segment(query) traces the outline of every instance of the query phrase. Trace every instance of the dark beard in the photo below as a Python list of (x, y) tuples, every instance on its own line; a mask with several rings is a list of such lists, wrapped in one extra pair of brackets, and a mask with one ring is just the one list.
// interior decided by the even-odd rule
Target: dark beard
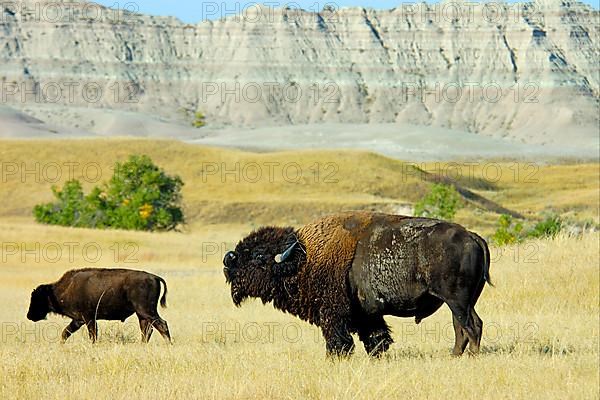
[(243, 302), (248, 296), (242, 292), (239, 288), (232, 284), (231, 289), (231, 294), (233, 302), (236, 307), (240, 307)]

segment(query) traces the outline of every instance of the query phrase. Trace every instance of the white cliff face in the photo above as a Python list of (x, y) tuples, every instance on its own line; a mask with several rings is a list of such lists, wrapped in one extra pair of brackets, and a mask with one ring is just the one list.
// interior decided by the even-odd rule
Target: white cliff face
[(0, 101), (40, 119), (94, 130), (96, 122), (87, 120), (84, 110), (88, 108), (138, 112), (189, 124), (195, 111), (202, 111), (212, 125), (251, 126), (331, 122), (358, 123), (398, 122), (454, 129), (542, 144), (597, 143), (599, 95), (599, 12), (579, 2), (553, 0), (504, 6), (453, 2), (411, 5), (385, 11), (355, 8), (315, 13), (263, 8), (248, 8), (241, 15), (187, 26), (176, 19), (117, 12), (83, 3), (34, 2), (30, 0), (12, 6), (0, 5)]

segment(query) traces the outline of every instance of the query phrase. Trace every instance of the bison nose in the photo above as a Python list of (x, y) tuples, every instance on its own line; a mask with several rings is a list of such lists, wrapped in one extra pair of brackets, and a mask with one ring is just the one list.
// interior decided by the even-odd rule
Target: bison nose
[(228, 269), (232, 267), (233, 266), (233, 262), (236, 260), (237, 256), (235, 252), (231, 251), (230, 251), (226, 253), (223, 260), (223, 263), (225, 267), (225, 269)]

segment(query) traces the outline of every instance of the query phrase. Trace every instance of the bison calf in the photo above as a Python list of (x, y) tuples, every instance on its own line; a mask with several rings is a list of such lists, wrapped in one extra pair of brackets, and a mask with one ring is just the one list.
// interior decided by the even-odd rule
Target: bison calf
[(473, 354), (479, 351), (483, 323), (474, 308), (487, 280), (489, 284), (489, 252), (486, 242), (482, 238), (458, 225), (438, 220), (363, 212), (355, 212), (328, 216), (296, 230), (292, 228), (264, 227), (252, 233), (237, 244), (235, 251), (228, 252), (224, 258), (224, 273), (231, 286), (231, 293), (234, 304), (239, 305), (248, 297), (260, 298), (264, 303), (272, 302), (275, 308), (288, 312), (320, 327), (326, 342), (328, 354), (339, 355), (349, 354), (354, 348), (352, 333), (357, 333), (367, 352), (372, 355), (378, 355), (387, 350), (392, 342), (389, 328), (382, 316), (414, 317), (417, 324), (446, 303), (452, 312), (456, 339), (454, 349), (454, 355), (462, 355), (468, 343)]
[(161, 307), (166, 307), (167, 284), (162, 278), (146, 272), (123, 269), (105, 269), (86, 268), (66, 272), (58, 282), (38, 286), (31, 294), (31, 300), (27, 318), (35, 322), (45, 319), (49, 312), (72, 318), (71, 322), (62, 333), (63, 342), (85, 324), (93, 343), (97, 338), (97, 320), (117, 320), (124, 321), (134, 313), (138, 316), (143, 341), (147, 343), (152, 333), (152, 329), (156, 328), (167, 341), (171, 341), (167, 323), (159, 316), (157, 309), (160, 293), (160, 284), (164, 284), (164, 292), (160, 301)]

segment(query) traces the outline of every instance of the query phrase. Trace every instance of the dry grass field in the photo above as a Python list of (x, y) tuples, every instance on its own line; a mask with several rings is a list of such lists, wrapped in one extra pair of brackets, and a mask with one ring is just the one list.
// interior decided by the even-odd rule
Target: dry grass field
[[(529, 241), (512, 247), (494, 248), (491, 274), (496, 287), (486, 287), (476, 307), (485, 324), (482, 351), (478, 357), (452, 358), (453, 332), (450, 313), (446, 306), (417, 326), (412, 319), (388, 318), (396, 342), (382, 360), (369, 359), (356, 338), (357, 350), (351, 359), (333, 362), (325, 357), (324, 341), (315, 327), (253, 300), (235, 309), (221, 270), (221, 255), (252, 229), (265, 223), (298, 225), (324, 213), (348, 209), (369, 209), (402, 212), (424, 193), (431, 181), (400, 162), (369, 153), (345, 151), (315, 151), (259, 154), (191, 146), (173, 142), (121, 140), (86, 140), (78, 141), (0, 141), (0, 203), (0, 336), (0, 398), (107, 398), (114, 399), (147, 398), (340, 399), (435, 398), (561, 398), (594, 399), (599, 397), (599, 256), (600, 236), (596, 233)], [(62, 183), (68, 170), (63, 164), (73, 162), (77, 178), (85, 164), (97, 163), (103, 172), (101, 182), (110, 176), (109, 166), (133, 153), (146, 153), (169, 172), (180, 174), (186, 183), (183, 195), (189, 223), (181, 233), (149, 233), (93, 230), (43, 226), (32, 221), (31, 209), (35, 203), (51, 200), (49, 164), (62, 165)], [(169, 308), (158, 310), (168, 322), (175, 342), (171, 347), (156, 332), (148, 345), (142, 345), (136, 319), (131, 317), (125, 324), (100, 321), (100, 342), (92, 346), (83, 329), (62, 345), (57, 338), (69, 321), (55, 315), (36, 325), (25, 318), (32, 288), (59, 278), (65, 270), (83, 266), (118, 266), (155, 272), (167, 279)], [(510, 175), (515, 166), (509, 162), (498, 161), (503, 177), (493, 180), (479, 173), (488, 163), (478, 163), (472, 179), (457, 179), (457, 184), (532, 219), (551, 208), (576, 221), (598, 221), (598, 164), (537, 165), (536, 181)], [(490, 235), (499, 214), (467, 200), (457, 219), (471, 229)], [(211, 167), (246, 168), (253, 163), (274, 167), (273, 178), (253, 179), (254, 175), (222, 176)], [(303, 176), (281, 175), (285, 163), (299, 164)], [(30, 171), (39, 162), (39, 172), (21, 175), (23, 162)], [(431, 172), (436, 166), (429, 164), (418, 167)], [(526, 172), (526, 163), (515, 168)]]

